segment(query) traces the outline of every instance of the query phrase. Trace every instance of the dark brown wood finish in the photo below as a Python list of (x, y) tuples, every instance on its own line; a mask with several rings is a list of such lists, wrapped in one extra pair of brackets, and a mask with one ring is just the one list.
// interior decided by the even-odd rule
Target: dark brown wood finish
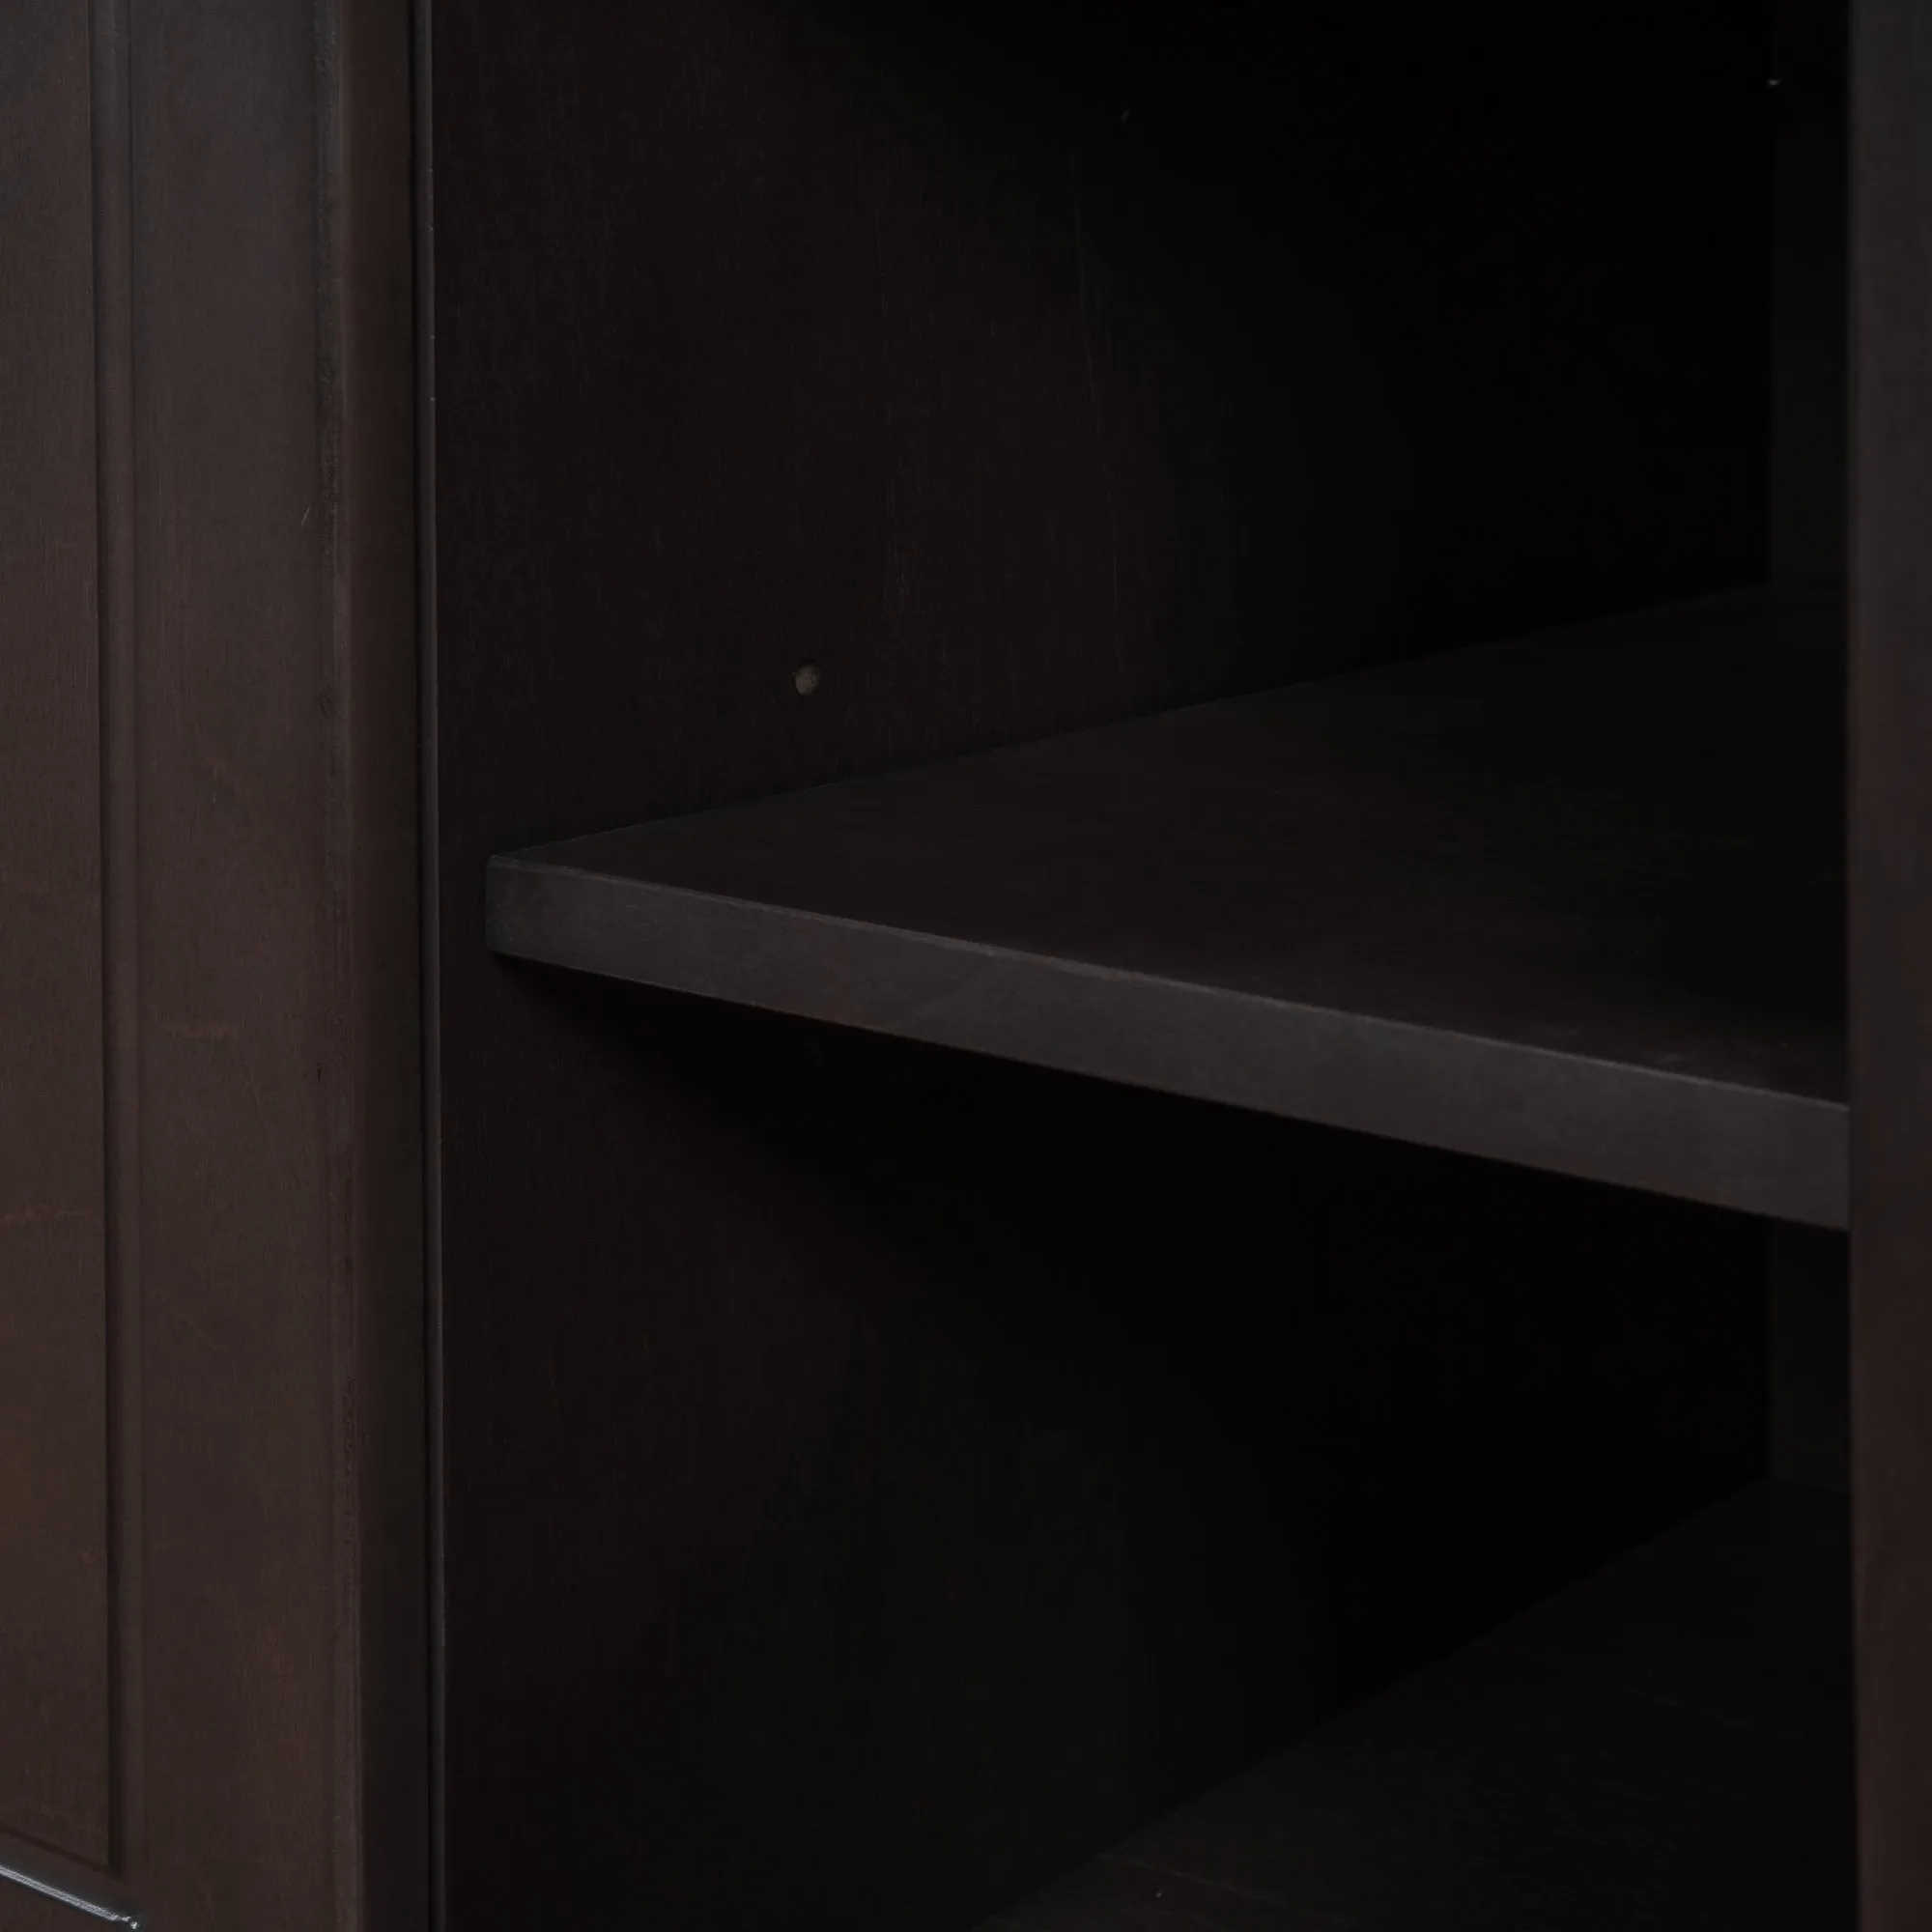
[[(493, 959), (484, 951), (484, 868), (494, 853), (1755, 579), (1765, 574), (1770, 121), (1757, 11), (1668, 12), (1669, 64), (1625, 8), (1579, 26), (1524, 7), (1390, 38), (1357, 10), (787, 7), (757, 0), (529, 10), (489, 0), (434, 15), (436, 718), (448, 1925), (646, 1915), (679, 1926), (960, 1926), (1582, 1559), (1656, 1523), (1763, 1453), (1762, 1241), (1749, 1226), (1690, 1208)], [(1510, 1507), (1535, 1468), (1567, 1470), (1524, 1535)]]
[[(1702, 1204), (492, 955), (484, 941), (491, 856), (643, 822), (780, 827), (647, 876), (1251, 998), (1187, 867), (1190, 916), (1113, 845), (1109, 895), (1059, 894), (1074, 852), (941, 771), (1041, 773), (1062, 839), (1109, 792), (1162, 865), (1174, 815), (1147, 814), (1146, 764), (1097, 757), (1067, 789), (1068, 748), (1275, 715), (1248, 694), (1335, 671), (1430, 693), (1432, 761), (1458, 666), (1376, 670), (1422, 653), (1773, 579), (1806, 595), (1833, 582), (1840, 308), (1831, 10), (1747, 0), (1280, 8), (1242, 0), (47, 0), (0, 12), (0, 1926), (87, 1923), (10, 1866), (159, 1932), (443, 1932), (650, 1921), (953, 1932), (1757, 1472), (1831, 1472), (1830, 1404), (1795, 1409), (1832, 1238), (1735, 1208), (1841, 1221), (1829, 697), (1794, 763), (1774, 729), (1801, 688), (1740, 632), (1723, 674), (1621, 646), (1579, 781), (1546, 713), (1477, 786), (1442, 918), (1378, 899), (1349, 1010), (1563, 1062), (1567, 1151), (1512, 1131), (1420, 1136), (1706, 1197)], [(1830, 1500), (1760, 1495), (1080, 1875), (1017, 1922), (1374, 1928), (1411, 1877), (1449, 1924), (1842, 1921), (1842, 1572)], [(1860, 0), (1858, 758), (1851, 1046), (1864, 1932), (1932, 1921), (1932, 1576), (1920, 1166), (1932, 1125), (1919, 659), (1932, 607), (1932, 38), (1905, 0)], [(1589, 1056), (1717, 1110), (1641, 1154), (1591, 1151)], [(1442, 795), (1332, 773), (1336, 857), (1436, 825)], [(1814, 1136), (1790, 1170), (1714, 1152), (1740, 1090)], [(1597, 974), (1473, 978), (1478, 904), (1533, 951)], [(1619, 732), (1701, 830), (1689, 848), (1614, 778)], [(412, 412), (424, 407), (428, 652), (418, 716)], [(430, 1663), (442, 1672), (446, 1859), (432, 1901)], [(819, 816), (859, 796), (896, 803), (856, 868)], [(1523, 812), (1558, 768), (1581, 868)]]
[[(1042, 1880), (1319, 1715), (1712, 1491), (1762, 1454), (1763, 1246), (1751, 1225), (1677, 1207), (1102, 1086), (614, 987), (542, 985), (528, 987), (555, 1022), (555, 1074), (585, 1128), (584, 1166), (488, 1377), (492, 1480), (471, 1522), (456, 1464), (450, 1546), (452, 1922), (549, 1910), (589, 1916), (641, 1894), (682, 1923), (956, 1924)], [(492, 1297), (507, 1295), (518, 1231), (558, 1185), (544, 1154), (561, 1114), (526, 1123), (490, 1221)], [(731, 1204), (681, 1235), (675, 1273), (653, 1245), (670, 1204), (727, 1183)], [(560, 1871), (541, 1854), (562, 1833), (581, 1854)], [(672, 1132), (646, 1100), (676, 1100)]]
[(1850, 1419), (1848, 1245), (1843, 1234), (1783, 1225), (1770, 1231), (1770, 1469), (1781, 1480), (1850, 1492)]
[(94, 353), (98, 503), (105, 1194), (108, 1330), (106, 1367), (110, 1396), (111, 1555), (114, 1634), (109, 1679), (113, 1758), (112, 1858), (116, 1871), (125, 1875), (142, 1863), (146, 1847), (145, 1515), (144, 1334), (140, 1264), (141, 1051), (138, 647), (133, 379), (134, 342), (131, 24), (126, 0), (96, 0), (92, 20)]
[[(491, 942), (512, 954), (1828, 1226), (1844, 1224), (1841, 628), (1828, 615), (1800, 624), (1750, 599), (1722, 600), (1088, 732), (952, 763), (562, 843), (495, 863)], [(1709, 752), (1719, 733), (1745, 748), (1719, 762)]]
[(325, 891), (334, 940), (331, 1015), (336, 1072), (337, 1228), (331, 1357), (336, 1388), (337, 1787), (356, 1806), (350, 1822), (337, 1803), (337, 1913), (362, 1932), (424, 1932), (431, 1918), (431, 1656), (427, 1261), (425, 1224), (423, 720), (419, 555), (416, 105), (412, 12), (388, 0), (339, 0), (323, 38), (325, 293), (322, 399), (333, 513), (326, 551), (329, 667), (319, 708), (334, 726)]
[(1850, 266), (1848, 0), (1775, 0), (1769, 70), (1776, 138), (1771, 544), (1774, 580), (1786, 594), (1842, 605), (1848, 578), (1849, 360), (1847, 281)]
[(427, 1833), (413, 605), (409, 23), (380, 0), (316, 0), (214, 8), (97, 0), (10, 10), (0, 23), (0, 1924), (144, 1917), (155, 1932), (421, 1926)]
[(1854, 8), (1855, 214), (1855, 485), (1852, 874), (1853, 1286), (1854, 1470), (1860, 1664), (1863, 1932), (1909, 1932), (1932, 1919), (1932, 1198), (1925, 1185), (1932, 1144), (1932, 17), (1911, 0), (1858, 0)]
[(418, 1925), (424, 1910), (427, 1710), (422, 1577), (421, 1292), (416, 1029), (409, 37), (402, 10), (370, 4), (185, 6), (160, 0), (136, 8), (132, 44), (137, 606), (146, 1833), (135, 1878), (159, 1932)]
[(101, 924), (92, 268), (89, 15), (85, 0), (63, 0), (0, 15), (0, 1826), (99, 1862), (110, 1851), (108, 1477), (103, 1198)]
[[(7, 1570), (0, 1717), (0, 1823), (113, 1866), (127, 1886), (80, 1873), (76, 1901), (128, 1899), (158, 1932), (421, 1925), (426, 1857), (421, 1330), (410, 243), (408, 22), (373, 0), (208, 9), (102, 0), (89, 9), (14, 9), (0, 29), (10, 164), (4, 185), (8, 546), (4, 793), (5, 1261), (5, 1476)], [(0, 1922), (73, 1916), (24, 1885), (0, 1884)], [(49, 1868), (30, 1845), (0, 1867)]]
[(336, 1919), (335, 1764), (338, 1686), (332, 1299), (341, 1234), (329, 978), (335, 963), (325, 879), (331, 740), (324, 540), (329, 523), (318, 412), (319, 138), (313, 7), (300, 0), (209, 8), (158, 2), (132, 14), (139, 898), (144, 1475), (145, 1839), (135, 1880), (157, 1920), (243, 1928), (269, 1919), (315, 1932)]
[(1019, 1932), (1703, 1932), (1721, 1924), (1775, 1932), (1849, 1932), (1854, 1923), (1851, 1656), (1845, 1505), (1816, 1491), (1770, 1485), (1754, 1489), (1438, 1668), (1390, 1692), (988, 1924)]

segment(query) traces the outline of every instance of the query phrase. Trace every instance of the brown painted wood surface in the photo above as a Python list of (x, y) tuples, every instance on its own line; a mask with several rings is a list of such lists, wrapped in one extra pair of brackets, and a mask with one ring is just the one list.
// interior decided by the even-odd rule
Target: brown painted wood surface
[(0, 1826), (99, 1862), (110, 1851), (108, 1468), (104, 1223), (99, 662), (98, 658), (89, 9), (85, 0), (49, 0), (0, 15)]
[(1932, 16), (1911, 0), (1857, 0), (1854, 8), (1855, 218), (1855, 473), (1852, 936), (1854, 1494), (1860, 1654), (1863, 1932), (1915, 1932), (1932, 1914)]

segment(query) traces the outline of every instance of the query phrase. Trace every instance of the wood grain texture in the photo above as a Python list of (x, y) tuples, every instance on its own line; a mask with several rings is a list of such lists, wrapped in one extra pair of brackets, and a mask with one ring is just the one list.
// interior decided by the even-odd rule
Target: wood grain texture
[(1815, 1491), (1763, 1485), (1666, 1537), (1660, 1544), (1298, 1744), (1258, 1770), (989, 1923), (1035, 1932), (1692, 1932), (1732, 1922), (1800, 1932), (1850, 1932), (1856, 1915), (1849, 1576), (1845, 1504)]
[(301, 0), (203, 7), (159, 0), (134, 9), (132, 159), (139, 864), (146, 1832), (134, 1881), (159, 1932), (286, 1932), (421, 1923), (426, 1720), (420, 1577), (420, 1258), (415, 1150), (415, 890), (407, 17)]
[(1807, 1222), (1844, 1225), (1842, 632), (1829, 616), (1802, 624), (1754, 598), (1712, 601), (1051, 739), (962, 760), (562, 842), (493, 862), (491, 943), (511, 954)]
[(1908, 0), (1857, 0), (1853, 9), (1856, 202), (1854, 251), (1856, 439), (1853, 707), (1852, 944), (1854, 1469), (1861, 1678), (1861, 1771), (1864, 1932), (1904, 1932), (1932, 1920), (1932, 1846), (1923, 1828), (1932, 1807), (1932, 1208), (1924, 1186), (1932, 1140), (1932, 777), (1924, 752), (1932, 726), (1932, 18)]
[(9, 9), (0, 22), (0, 1825), (97, 1862), (109, 1856), (110, 1804), (99, 745), (93, 338), (89, 14), (85, 0)]
[[(484, 0), (434, 14), (436, 725), (449, 1926), (642, 1912), (682, 1927), (963, 1925), (1440, 1639), (1466, 1530), (1473, 1575), (1533, 1591), (1568, 1523), (1601, 1546), (1677, 1507), (1663, 1477), (1762, 1453), (1761, 1252), (1754, 1231), (1695, 1212), (1179, 1104), (507, 965), (483, 951), (484, 867), (493, 853), (1764, 576), (1770, 132), (1757, 9), (1603, 11), (1594, 28), (1510, 7), (1395, 42), (1354, 9), (784, 6), (746, 0), (528, 9)], [(1510, 1569), (1507, 1496), (1542, 1449), (1573, 1478)], [(1498, 1425), (1470, 1462), (1425, 1337), (1472, 1365)], [(1619, 1403), (1590, 1363), (1673, 1364), (1655, 1402)], [(1645, 1299), (1542, 1293), (1549, 1280), (1643, 1283)], [(1559, 1375), (1487, 1380), (1544, 1348)], [(1592, 1311), (1538, 1331), (1528, 1306)], [(1484, 1229), (1539, 1230), (1503, 1255)], [(1373, 1346), (1412, 1320), (1413, 1352)]]
[(163, 3), (138, 13), (134, 36), (135, 378), (140, 634), (138, 662), (146, 1578), (147, 1856), (137, 1880), (159, 1926), (322, 1928), (335, 1924), (336, 1553), (331, 1265), (338, 1240), (325, 868), (328, 783), (322, 550), (327, 517), (317, 414), (317, 120), (313, 9), (302, 0), (199, 7)]

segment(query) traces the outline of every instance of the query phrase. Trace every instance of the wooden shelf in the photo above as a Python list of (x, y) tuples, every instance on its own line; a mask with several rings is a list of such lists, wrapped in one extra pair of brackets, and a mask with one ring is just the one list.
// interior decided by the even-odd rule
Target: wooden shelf
[(1303, 1740), (1278, 1757), (991, 1921), (987, 1932), (1710, 1932), (1719, 1927), (1848, 1932), (1855, 1920), (1849, 1553), (1845, 1506), (1826, 1492), (1766, 1483), (1696, 1520), (1620, 1566)]
[(507, 954), (1800, 1221), (1842, 1227), (1846, 1214), (1843, 982), (1843, 666), (1836, 619), (1740, 595), (1495, 644), (499, 857), (490, 867), (489, 943)]

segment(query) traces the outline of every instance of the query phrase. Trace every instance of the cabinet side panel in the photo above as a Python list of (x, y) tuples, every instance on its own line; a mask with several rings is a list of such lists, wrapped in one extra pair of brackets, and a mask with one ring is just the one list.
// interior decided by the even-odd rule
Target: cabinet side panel
[(1932, 1920), (1932, 17), (1917, 0), (1860, 0), (1854, 14), (1855, 319), (1854, 758), (1852, 940), (1854, 1501), (1861, 1685), (1861, 1798), (1864, 1932), (1911, 1932)]

